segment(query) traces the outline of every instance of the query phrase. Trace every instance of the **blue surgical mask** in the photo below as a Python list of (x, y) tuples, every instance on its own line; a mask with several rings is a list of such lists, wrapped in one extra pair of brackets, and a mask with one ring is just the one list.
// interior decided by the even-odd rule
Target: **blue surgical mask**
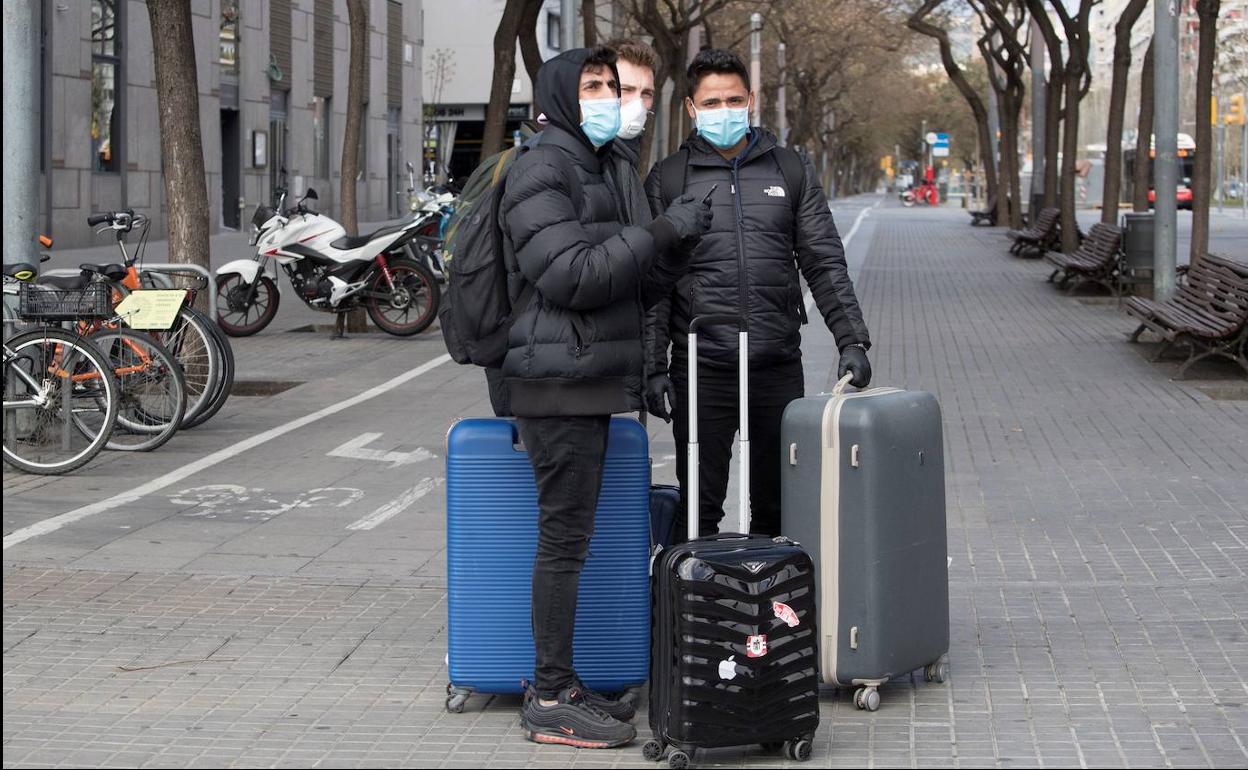
[(696, 111), (696, 126), (699, 134), (714, 146), (720, 149), (728, 149), (734, 146), (745, 136), (749, 129), (748, 107), (736, 108), (725, 107), (717, 109)]
[(617, 97), (604, 99), (580, 100), (580, 106), (582, 118), (580, 125), (581, 130), (595, 147), (601, 147), (615, 138), (621, 125), (621, 112), (620, 101)]

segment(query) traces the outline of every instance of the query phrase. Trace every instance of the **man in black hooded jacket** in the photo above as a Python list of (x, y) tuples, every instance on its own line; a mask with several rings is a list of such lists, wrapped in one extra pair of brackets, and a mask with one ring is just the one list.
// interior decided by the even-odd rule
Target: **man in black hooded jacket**
[[(779, 145), (773, 133), (748, 125), (751, 97), (748, 71), (738, 57), (724, 49), (701, 50), (688, 68), (689, 97), (685, 104), (697, 127), (676, 155), (656, 165), (645, 182), (652, 207), (664, 207), (665, 189), (702, 199), (713, 188), (714, 225), (694, 248), (688, 270), (669, 297), (651, 311), (647, 348), (651, 358), (647, 400), (651, 414), (675, 421), (677, 473), (683, 490), (686, 485), (688, 327), (694, 315), (745, 313), (749, 330), (750, 502), (753, 533), (780, 535), (780, 423), (786, 404), (805, 394), (799, 331), (806, 312), (798, 278), (799, 270), (840, 350), (839, 375), (851, 374), (854, 387), (866, 387), (871, 375), (866, 353), (870, 340), (847, 269), (844, 250), (816, 173), (808, 160)], [(715, 534), (722, 518), (734, 436), (738, 430), (737, 328), (705, 327), (699, 335), (700, 534)], [(670, 369), (666, 349), (673, 345)], [(685, 532), (683, 519), (676, 531)]]
[(592, 532), (606, 454), (610, 414), (640, 410), (643, 403), (643, 324), (645, 308), (670, 291), (685, 266), (678, 242), (695, 240), (710, 227), (710, 207), (683, 195), (645, 227), (623, 222), (621, 193), (610, 168), (611, 142), (619, 128), (619, 87), (613, 50), (601, 48), (570, 50), (544, 63), (538, 75), (537, 96), (548, 121), (538, 145), (520, 157), (510, 169), (500, 209), (507, 253), (514, 256), (511, 298), (520, 303), (526, 284), (535, 289), (512, 325), (502, 371), (520, 434), (534, 468), (539, 498), (539, 537), (532, 584), (532, 621), (536, 655), (534, 686), (525, 699), (521, 723), (529, 740), (591, 748), (619, 747), (635, 738), (633, 705), (586, 690), (573, 671), (573, 637), (579, 580)]

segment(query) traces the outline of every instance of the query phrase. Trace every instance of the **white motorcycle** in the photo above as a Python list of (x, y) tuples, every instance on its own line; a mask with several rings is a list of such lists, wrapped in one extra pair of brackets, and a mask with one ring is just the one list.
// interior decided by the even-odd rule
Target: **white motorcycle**
[(298, 297), (311, 309), (334, 313), (344, 313), (362, 305), (373, 322), (384, 331), (397, 336), (410, 336), (425, 330), (436, 317), (440, 298), (440, 284), (427, 268), (407, 255), (409, 242), (416, 234), (420, 220), (412, 220), (357, 237), (348, 236), (340, 223), (306, 208), (305, 202), (319, 198), (312, 188), (289, 211), (284, 209), (286, 190), (277, 188), (278, 207), (260, 204), (253, 217), (255, 258), (230, 261), (216, 271), (219, 326), (232, 337), (253, 335), (267, 326), (276, 314), (280, 299), (276, 266), (281, 265)]

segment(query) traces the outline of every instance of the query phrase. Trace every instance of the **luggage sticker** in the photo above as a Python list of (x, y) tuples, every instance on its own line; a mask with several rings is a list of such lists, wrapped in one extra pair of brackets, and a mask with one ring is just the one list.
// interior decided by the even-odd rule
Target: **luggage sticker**
[(767, 636), (763, 634), (747, 636), (746, 648), (747, 656), (751, 658), (757, 658), (765, 656), (768, 652), (767, 641)]
[(773, 611), (776, 618), (778, 618), (791, 628), (799, 626), (800, 621), (795, 611), (786, 604), (777, 601), (773, 601)]
[(734, 661), (735, 655), (733, 655), (719, 663), (718, 672), (721, 679), (730, 680), (734, 679), (737, 675), (736, 665)]

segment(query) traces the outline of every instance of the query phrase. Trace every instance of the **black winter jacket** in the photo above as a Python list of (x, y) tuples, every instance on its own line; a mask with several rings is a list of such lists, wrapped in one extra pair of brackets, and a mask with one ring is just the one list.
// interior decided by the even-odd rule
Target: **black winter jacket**
[[(751, 368), (767, 367), (800, 358), (800, 329), (805, 310), (797, 271), (806, 279), (818, 308), (841, 349), (852, 342), (869, 346), (868, 332), (848, 274), (843, 247), (818, 178), (808, 159), (802, 158), (805, 170), (802, 190), (789, 190), (774, 153), (780, 150), (773, 134), (755, 127), (748, 147), (733, 161), (726, 160), (704, 139), (694, 134), (681, 146), (690, 152), (684, 191), (701, 200), (715, 183), (719, 185), (712, 198), (714, 217), (711, 229), (694, 249), (688, 270), (669, 297), (651, 311), (647, 339), (650, 373), (668, 372), (667, 347), (673, 344), (672, 357), (685, 367), (688, 323), (694, 314), (735, 314), (743, 303), (747, 309), (750, 335), (749, 358)], [(728, 368), (737, 366), (737, 330), (727, 327), (707, 327), (699, 335), (699, 362), (705, 366)], [(653, 210), (663, 210), (661, 164), (656, 164), (646, 181), (646, 190)], [(792, 196), (799, 196), (795, 215)]]
[(579, 129), (578, 83), (586, 49), (573, 49), (545, 63), (538, 77), (538, 97), (549, 121), (538, 146), (521, 156), (509, 171), (500, 210), (506, 245), (514, 263), (509, 289), (514, 303), (527, 282), (537, 289), (512, 326), (503, 367), (512, 413), (519, 416), (598, 415), (638, 410), (642, 404), (644, 354), (642, 344), (644, 309), (672, 290), (676, 276), (657, 255), (675, 238), (666, 220), (647, 227), (625, 225), (619, 188), (612, 180), (610, 144), (597, 151)]

